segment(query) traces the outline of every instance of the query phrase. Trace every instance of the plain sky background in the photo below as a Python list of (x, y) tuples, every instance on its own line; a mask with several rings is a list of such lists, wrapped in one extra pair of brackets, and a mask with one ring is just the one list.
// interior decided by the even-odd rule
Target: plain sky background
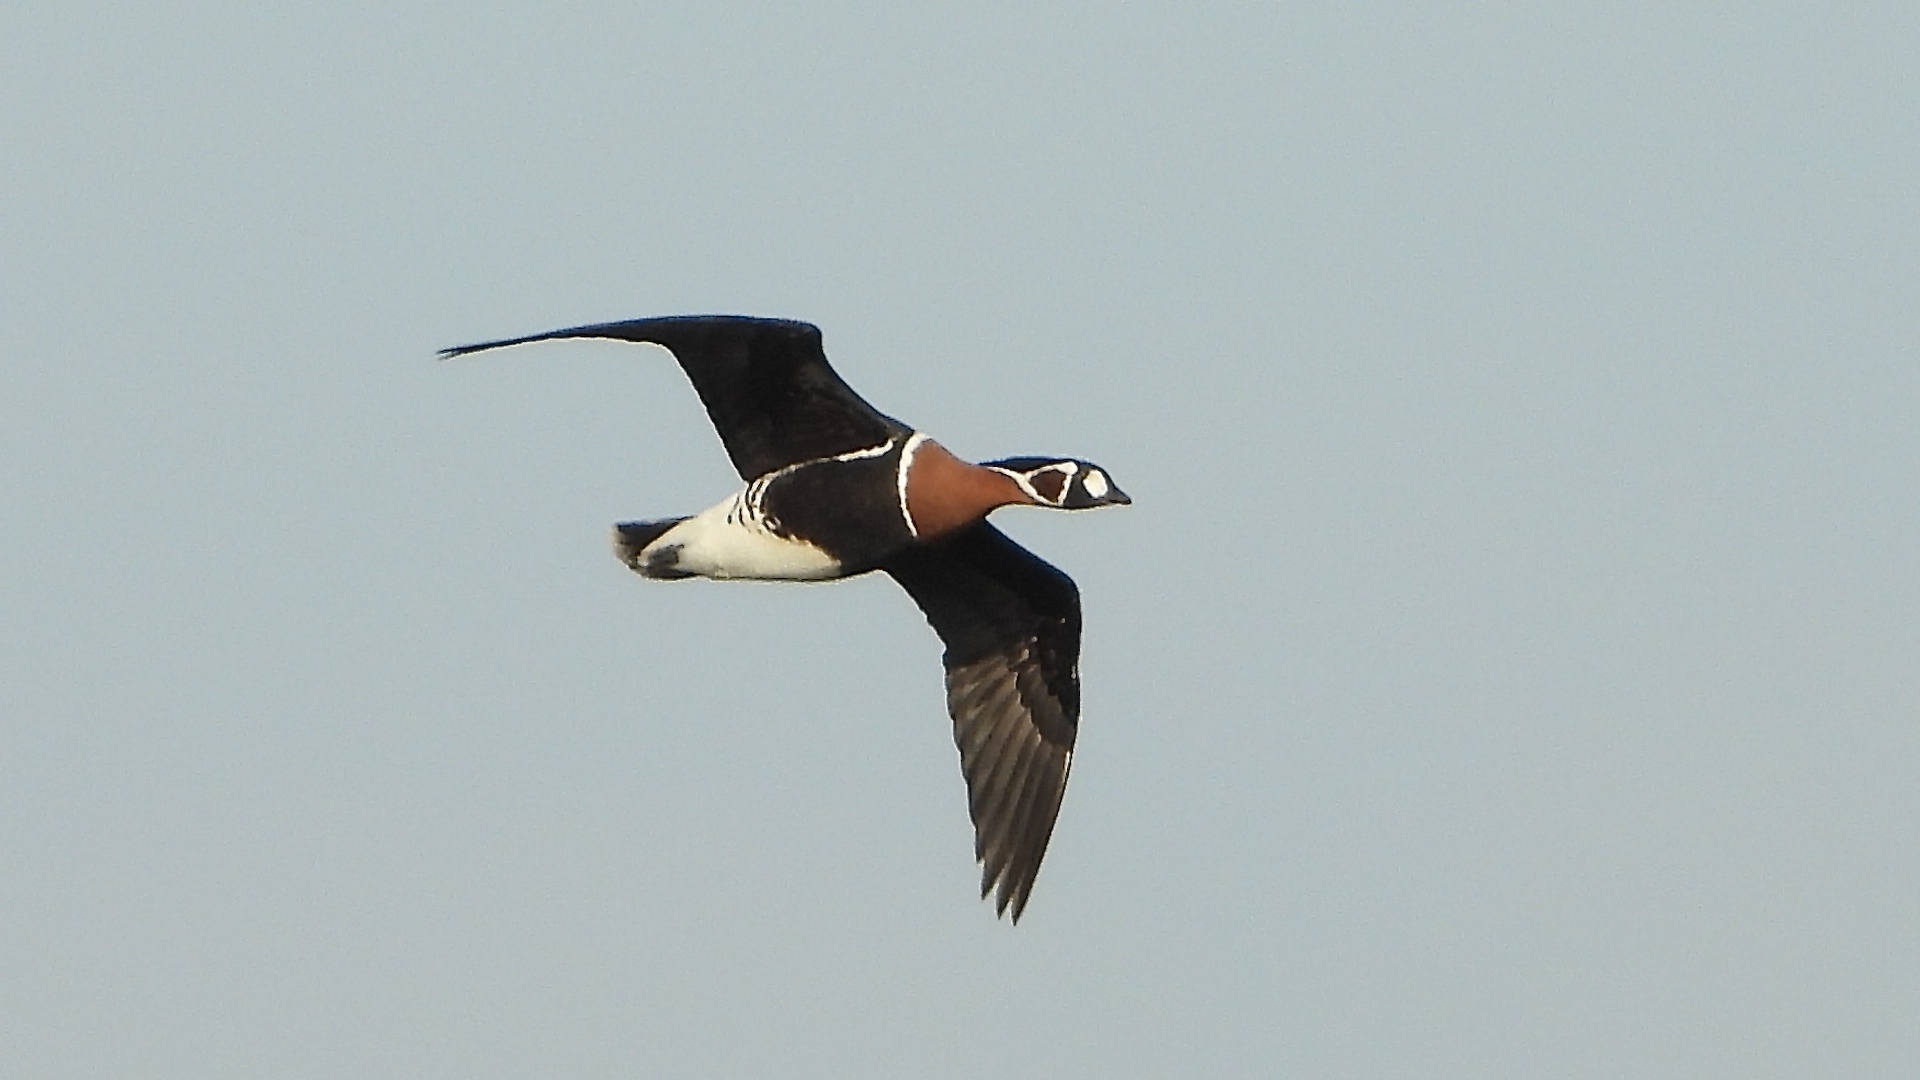
[[(1321, 5), (446, 5), (20, 4), (0, 8), (0, 1071), (18, 1078), (619, 1077), (1895, 1077), (1920, 1063), (1920, 10), (1909, 4)], [(642, 582), (608, 554), (611, 522), (701, 509), (736, 483), (693, 393), (664, 353), (603, 343), (544, 346), (441, 364), (437, 347), (605, 319), (686, 312), (765, 313), (817, 321), (837, 368), (869, 399), (971, 457), (1068, 453), (1104, 463), (1137, 504), (1092, 515), (1003, 512), (996, 521), (1077, 578), (1086, 598), (1085, 711), (1072, 786), (1027, 918), (1016, 928), (982, 905), (933, 633), (886, 579), (817, 586)]]

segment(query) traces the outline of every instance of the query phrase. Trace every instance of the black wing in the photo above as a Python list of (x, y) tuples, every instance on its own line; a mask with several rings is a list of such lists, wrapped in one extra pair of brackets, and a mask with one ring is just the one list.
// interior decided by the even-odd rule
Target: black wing
[(734, 316), (673, 316), (591, 325), (441, 350), (441, 355), (450, 358), (488, 349), (531, 342), (573, 338), (603, 338), (658, 344), (670, 349), (693, 384), (741, 477), (750, 480), (786, 465), (875, 446), (911, 430), (874, 409), (842, 381), (825, 360), (820, 329), (804, 322)]
[(976, 833), (976, 858), (983, 864), (982, 897), (997, 887), (996, 909), (1019, 919), (1037, 876), (1065, 791), (1079, 714), (1078, 656), (1081, 632), (1080, 598), (1073, 580), (982, 521), (942, 543), (907, 547), (882, 565), (915, 600), (945, 644), (947, 697)]

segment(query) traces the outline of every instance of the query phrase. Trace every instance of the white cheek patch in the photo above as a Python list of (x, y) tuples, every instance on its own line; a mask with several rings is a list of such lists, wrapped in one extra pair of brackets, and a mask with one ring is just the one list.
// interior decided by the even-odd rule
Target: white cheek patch
[(1105, 497), (1110, 489), (1108, 482), (1101, 470), (1095, 468), (1088, 470), (1082, 481), (1083, 486), (1090, 496), (1097, 499)]

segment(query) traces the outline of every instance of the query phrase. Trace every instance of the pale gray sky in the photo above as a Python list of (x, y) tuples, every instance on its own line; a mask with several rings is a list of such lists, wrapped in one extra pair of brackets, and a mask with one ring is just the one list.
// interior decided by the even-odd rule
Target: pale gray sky
[[(0, 15), (0, 1075), (23, 1078), (794, 1076), (1899, 1077), (1920, 1059), (1920, 618), (1920, 100), (1913, 5), (1182, 5), (440, 6), (27, 3)], [(1088, 516), (1002, 512), (1001, 525), (1077, 578), (1086, 597), (1085, 710), (1072, 786), (1027, 918), (1015, 929), (981, 904), (933, 633), (885, 579), (816, 587), (641, 582), (607, 552), (609, 523), (706, 507), (734, 481), (694, 394), (664, 354), (607, 344), (548, 345), (442, 365), (436, 347), (618, 317), (718, 310), (815, 320), (839, 369), (872, 401), (970, 457), (1070, 453), (1106, 464), (1137, 504)]]

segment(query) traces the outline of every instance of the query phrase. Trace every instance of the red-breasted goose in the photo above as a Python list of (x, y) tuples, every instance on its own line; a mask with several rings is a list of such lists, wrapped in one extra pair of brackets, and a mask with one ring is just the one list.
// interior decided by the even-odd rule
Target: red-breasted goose
[(1077, 588), (1068, 576), (1021, 547), (984, 520), (1001, 505), (1030, 505), (1073, 510), (1131, 502), (1102, 469), (1081, 459), (1025, 456), (971, 465), (922, 434), (874, 409), (842, 381), (825, 360), (820, 330), (804, 322), (731, 316), (679, 316), (592, 325), (442, 350), (447, 358), (510, 345), (569, 338), (604, 338), (659, 345), (671, 351), (690, 379), (746, 486), (699, 515), (616, 525), (615, 550), (632, 569), (649, 578), (827, 580), (882, 569), (907, 590), (945, 644), (947, 698), (969, 796), (984, 897), (997, 889), (996, 910), (1019, 921), (1038, 873), (1067, 783), (1079, 712), (1078, 658), (1082, 619)]

